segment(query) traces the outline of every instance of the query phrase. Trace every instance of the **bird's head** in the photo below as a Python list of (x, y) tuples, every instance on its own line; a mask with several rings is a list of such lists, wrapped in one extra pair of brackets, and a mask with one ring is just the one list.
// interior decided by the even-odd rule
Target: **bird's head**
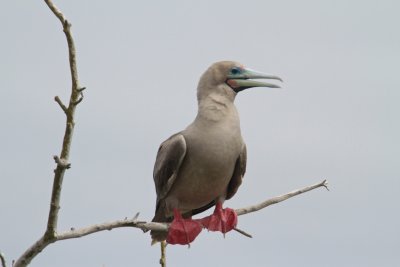
[(212, 64), (200, 78), (198, 89), (198, 98), (199, 100), (208, 95), (215, 93), (215, 94), (226, 95), (233, 100), (238, 92), (253, 87), (261, 87), (280, 88), (280, 86), (270, 83), (262, 81), (256, 81), (251, 79), (274, 79), (282, 82), (282, 79), (277, 76), (272, 75), (259, 72), (246, 68), (241, 63), (230, 61), (223, 61)]

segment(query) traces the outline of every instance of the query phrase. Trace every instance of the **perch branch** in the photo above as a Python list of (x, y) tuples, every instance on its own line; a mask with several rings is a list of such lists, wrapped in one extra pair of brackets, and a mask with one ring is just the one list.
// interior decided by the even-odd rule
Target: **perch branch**
[(116, 228), (127, 227), (132, 227), (139, 228), (143, 230), (151, 230), (164, 231), (168, 231), (169, 224), (165, 223), (146, 222), (142, 221), (138, 221), (135, 219), (122, 219), (124, 220), (119, 220), (97, 224), (82, 228), (78, 229), (75, 229), (57, 234), (57, 240), (61, 240), (77, 238), (98, 232), (107, 230), (111, 230)]
[[(79, 238), (91, 234), (107, 230), (111, 230), (116, 228), (129, 227), (139, 228), (145, 231), (151, 230), (164, 231), (168, 231), (169, 225), (168, 223), (160, 223), (152, 222), (138, 221), (138, 213), (134, 218), (130, 219), (116, 220), (116, 221), (101, 223), (78, 229), (72, 229), (69, 231), (58, 233), (56, 237), (56, 241), (68, 239)], [(241, 208), (235, 210), (239, 216), (258, 211), (269, 206), (286, 200), (297, 195), (302, 194), (320, 187), (324, 187), (327, 188), (327, 181), (325, 180), (321, 182), (301, 189), (298, 189), (283, 195), (277, 196), (257, 204)], [(248, 237), (252, 236), (242, 230), (236, 228), (235, 230), (240, 233)]]
[[(130, 219), (116, 220), (116, 221), (101, 223), (78, 229), (74, 229), (56, 234), (55, 239), (51, 240), (54, 242), (68, 239), (79, 238), (91, 234), (107, 230), (111, 230), (116, 228), (129, 227), (139, 228), (146, 231), (151, 230), (168, 231), (169, 223), (161, 223), (138, 221), (138, 213), (134, 218)], [(327, 181), (325, 180), (321, 182), (301, 189), (295, 190), (286, 194), (272, 198), (257, 204), (235, 210), (239, 216), (258, 211), (271, 205), (281, 202), (298, 195), (302, 194), (320, 187), (325, 187), (327, 190)], [(32, 251), (42, 247), (44, 242), (46, 242), (45, 238), (41, 238), (29, 249)], [(252, 236), (239, 229), (234, 229), (238, 232), (246, 236), (250, 237)]]
[(59, 205), (63, 179), (65, 172), (70, 166), (68, 162), (74, 127), (75, 126), (74, 117), (76, 107), (81, 101), (82, 90), (79, 84), (76, 62), (76, 53), (75, 46), (71, 31), (71, 25), (59, 9), (54, 4), (51, 0), (44, 0), (47, 5), (54, 14), (61, 22), (67, 40), (68, 46), (69, 61), (72, 84), (71, 93), (68, 107), (65, 106), (58, 97), (55, 97), (55, 101), (60, 105), (66, 115), (66, 125), (60, 157), (54, 156), (57, 166), (54, 172), (54, 176), (49, 213), (46, 230), (43, 236), (38, 240), (19, 257), (13, 267), (18, 267), (27, 266), (35, 256), (39, 253), (48, 245), (58, 240), (57, 235), (57, 228)]

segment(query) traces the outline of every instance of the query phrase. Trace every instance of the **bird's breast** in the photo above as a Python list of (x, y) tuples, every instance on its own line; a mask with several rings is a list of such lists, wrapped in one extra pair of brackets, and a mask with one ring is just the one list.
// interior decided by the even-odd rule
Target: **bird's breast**
[[(226, 193), (227, 187), (233, 173), (236, 161), (240, 153), (243, 143), (239, 128), (231, 127), (223, 127), (217, 128), (209, 127), (211, 128), (196, 129), (194, 134), (189, 130), (183, 133), (187, 144), (187, 152), (173, 187), (171, 189), (171, 193), (178, 199), (180, 208), (189, 210), (201, 207)], [(185, 190), (173, 190), (176, 188), (185, 188)]]

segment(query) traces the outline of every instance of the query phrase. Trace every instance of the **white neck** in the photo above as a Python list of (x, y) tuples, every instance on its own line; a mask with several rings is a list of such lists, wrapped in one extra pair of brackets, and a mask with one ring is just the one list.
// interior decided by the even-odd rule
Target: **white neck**
[(201, 119), (199, 120), (204, 120), (214, 122), (218, 122), (229, 121), (238, 122), (239, 120), (238, 114), (236, 108), (231, 100), (227, 96), (218, 94), (211, 94), (206, 97), (200, 100), (198, 104), (198, 114), (196, 120)]

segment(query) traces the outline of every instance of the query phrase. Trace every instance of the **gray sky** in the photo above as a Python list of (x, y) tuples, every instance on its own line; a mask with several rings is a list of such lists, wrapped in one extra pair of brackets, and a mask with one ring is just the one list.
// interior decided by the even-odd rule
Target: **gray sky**
[[(239, 94), (236, 103), (241, 116), (242, 133), (248, 147), (248, 171), (243, 184), (234, 198), (225, 205), (239, 208), (325, 179), (329, 180), (331, 191), (317, 190), (254, 214), (239, 217), (239, 227), (253, 234), (253, 240), (232, 232), (223, 238), (221, 234), (203, 232), (189, 250), (184, 246), (169, 246), (167, 259), (170, 266), (338, 266), (400, 266), (400, 218), (398, 214), (400, 197), (399, 144), (400, 32), (399, 1), (196, 1), (60, 1), (55, 2), (71, 22), (78, 53), (78, 66), (81, 84), (88, 89), (76, 115), (77, 122), (71, 157), (72, 169), (67, 172), (64, 182), (59, 222), (59, 230), (130, 217), (140, 210), (143, 221), (153, 217), (155, 198), (152, 170), (158, 145), (171, 134), (182, 129), (191, 122), (197, 111), (195, 95), (198, 78), (211, 63), (225, 59), (240, 61), (248, 67), (281, 76), (285, 80), (283, 89), (256, 88)], [(0, 248), (10, 260), (16, 258), (43, 233), (47, 217), (54, 165), (52, 155), (59, 153), (64, 129), (64, 115), (52, 98), (57, 94), (66, 102), (70, 89), (66, 42), (59, 22), (42, 1), (3, 1), (0, 7), (0, 98), (2, 102), (0, 109)], [(33, 261), (31, 266), (158, 266), (159, 247), (151, 247), (149, 236), (136, 229), (119, 229), (51, 245)]]

